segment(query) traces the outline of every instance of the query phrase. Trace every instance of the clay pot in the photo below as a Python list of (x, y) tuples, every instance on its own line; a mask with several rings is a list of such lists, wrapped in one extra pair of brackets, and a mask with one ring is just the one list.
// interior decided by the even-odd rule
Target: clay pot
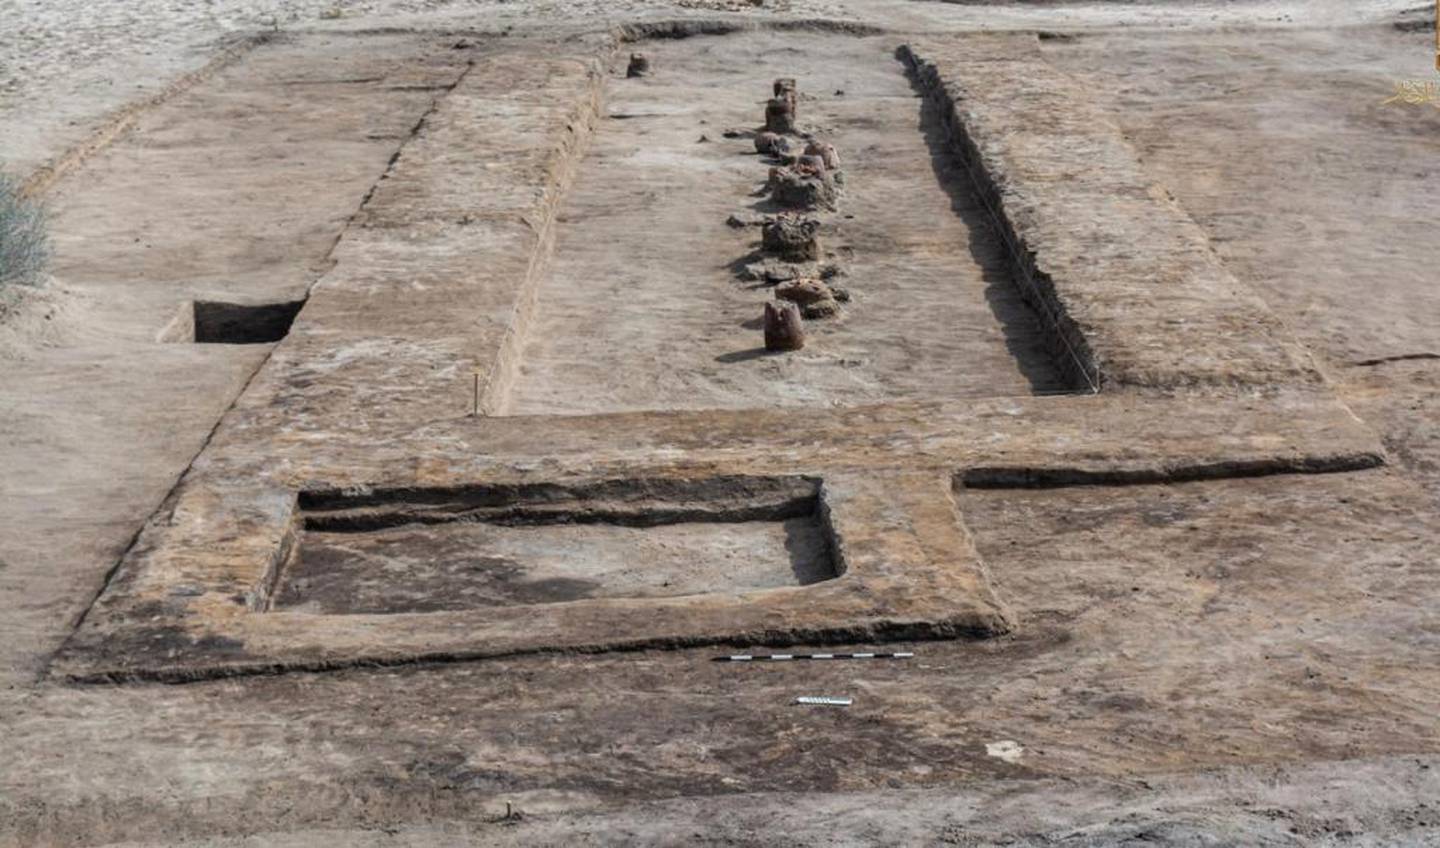
[(799, 309), (794, 303), (786, 301), (769, 301), (764, 304), (764, 340), (766, 349), (772, 351), (788, 351), (801, 349), (804, 345), (803, 320)]
[(789, 103), (792, 115), (797, 112), (798, 102), (798, 88), (795, 78), (777, 78), (773, 84), (773, 96), (785, 100)]
[(762, 229), (762, 250), (790, 262), (818, 261), (820, 250), (818, 239), (819, 222), (813, 219), (790, 215), (785, 215), (763, 223)]
[(773, 98), (767, 104), (765, 114), (765, 130), (771, 132), (782, 135), (796, 133), (794, 105), (788, 100), (783, 98)]
[(755, 137), (754, 144), (758, 153), (779, 156), (785, 155), (790, 150), (790, 143), (788, 139), (774, 132), (759, 132)]
[(826, 284), (819, 280), (810, 278), (802, 278), (781, 283), (775, 288), (774, 293), (777, 299), (788, 301), (803, 307), (811, 304), (834, 299), (832, 293)]
[(811, 141), (807, 146), (804, 152), (806, 156), (819, 156), (827, 170), (837, 170), (840, 166), (840, 162), (836, 148), (828, 143)]

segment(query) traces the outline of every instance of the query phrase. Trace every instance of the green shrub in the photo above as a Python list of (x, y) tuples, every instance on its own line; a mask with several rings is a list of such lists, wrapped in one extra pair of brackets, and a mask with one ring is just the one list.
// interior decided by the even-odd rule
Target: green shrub
[(41, 204), (22, 196), (18, 180), (0, 172), (0, 291), (12, 285), (39, 285), (43, 280), (50, 256), (50, 249), (45, 212)]

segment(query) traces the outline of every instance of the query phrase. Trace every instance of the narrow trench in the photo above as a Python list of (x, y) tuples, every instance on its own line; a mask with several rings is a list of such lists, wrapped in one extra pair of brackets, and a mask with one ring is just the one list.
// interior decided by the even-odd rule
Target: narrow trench
[(1037, 390), (1037, 394), (1099, 393), (1101, 377), (1083, 334), (1055, 300), (1052, 282), (1034, 267), (1033, 256), (1020, 241), (999, 205), (997, 187), (981, 162), (977, 144), (964, 124), (954, 120), (954, 106), (947, 91), (936, 84), (905, 45), (896, 50), (896, 58), (903, 64), (913, 90), (923, 99), (933, 130), (926, 137), (933, 150), (944, 156), (978, 207), (984, 211), (982, 225), (1001, 247), (1007, 266), (1006, 276), (1043, 332), (1050, 367), (1063, 388), (1056, 390)]
[[(557, 217), (555, 254), (538, 287), (536, 310), (502, 414), (579, 414), (641, 410), (853, 405), (886, 401), (1061, 393), (1073, 388), (1055, 362), (1049, 332), (1019, 292), (1007, 253), (962, 165), (957, 162), (934, 103), (918, 94), (892, 44), (876, 39), (761, 32), (644, 44), (656, 71), (634, 80), (612, 71), (607, 92), (609, 107)], [(823, 261), (838, 265), (851, 298), (838, 319), (806, 322), (807, 347), (781, 356), (763, 351), (759, 318), (770, 286), (738, 278), (736, 269), (757, 255), (758, 227), (729, 228), (726, 218), (770, 212), (770, 202), (756, 194), (769, 169), (747, 136), (727, 137), (726, 129), (758, 127), (775, 77), (799, 79), (801, 126), (840, 149), (845, 185), (839, 210), (822, 218)]]
[(980, 189), (955, 144), (943, 118), (942, 105), (925, 91), (912, 76), (911, 84), (921, 105), (920, 125), (937, 183), (951, 198), (953, 212), (968, 228), (970, 236), (969, 250), (984, 265), (984, 296), (1004, 337), (1006, 347), (1030, 385), (1031, 393), (1039, 395), (1069, 394), (1080, 389), (1067, 375), (1075, 369), (1062, 366), (1073, 355), (1060, 343), (1031, 298), (1027, 298), (1019, 276), (1024, 272), (1016, 268), (995, 213), (980, 197)]

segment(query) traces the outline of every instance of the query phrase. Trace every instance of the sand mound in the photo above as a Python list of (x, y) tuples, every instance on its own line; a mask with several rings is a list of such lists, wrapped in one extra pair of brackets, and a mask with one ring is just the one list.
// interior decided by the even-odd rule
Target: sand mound
[(12, 286), (0, 292), (0, 361), (24, 361), (39, 350), (72, 343), (80, 337), (81, 325), (80, 319), (88, 299), (75, 289), (67, 288), (52, 279), (39, 286)]

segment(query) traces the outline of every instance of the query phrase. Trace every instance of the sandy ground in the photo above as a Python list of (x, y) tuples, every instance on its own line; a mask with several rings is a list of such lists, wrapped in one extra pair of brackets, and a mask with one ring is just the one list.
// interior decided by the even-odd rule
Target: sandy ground
[(1413, 0), (1263, 0), (1239, 3), (1210, 0), (1195, 2), (1042, 4), (918, 2), (914, 0), (765, 0), (760, 9), (732, 0), (542, 0), (520, 3), (503, 0), (208, 0), (203, 4), (156, 0), (7, 0), (0, 4), (0, 124), (7, 127), (0, 164), (21, 175), (61, 155), (126, 105), (160, 94), (171, 80), (204, 66), (219, 49), (255, 32), (296, 30), (314, 26), (366, 28), (417, 25), (497, 30), (628, 19), (638, 15), (717, 15), (739, 8), (742, 16), (758, 12), (794, 17), (842, 17), (862, 19), (899, 29), (933, 30), (946, 28), (1231, 25), (1328, 25), (1389, 18), (1419, 4)]
[[(213, 75), (222, 85), (178, 91), (55, 187), (58, 293), (22, 310), (28, 329), (7, 339), (0, 388), (0, 631), (3, 689), (2, 842), (100, 844), (616, 844), (1437, 844), (1436, 613), (1436, 499), (1440, 492), (1440, 336), (1429, 272), (1440, 260), (1427, 226), (1436, 217), (1435, 112), (1379, 106), (1396, 81), (1430, 71), (1432, 34), (1391, 28), (1413, 2), (1006, 5), (794, 1), (783, 15), (840, 14), (906, 29), (1034, 26), (1088, 31), (1044, 46), (1052, 63), (1093, 82), (1157, 179), (1206, 229), (1227, 265), (1291, 325), (1393, 452), (1394, 467), (1364, 474), (1055, 492), (960, 492), (957, 497), (1000, 588), (1028, 625), (1012, 640), (927, 644), (914, 666), (725, 668), (697, 650), (602, 657), (537, 657), (436, 668), (297, 675), (193, 685), (71, 688), (43, 683), (46, 660), (268, 351), (155, 343), (184, 301), (198, 296), (297, 297), (326, 265), (328, 250), (434, 94), (382, 82), (418, 62), (430, 86), (454, 77), (456, 63), (407, 35), (360, 56), (340, 38), (307, 67), (318, 85), (296, 85), (283, 41)], [(212, 60), (227, 38), (266, 28), (582, 24), (630, 15), (717, 14), (714, 3), (340, 3), (341, 18), (320, 18), (332, 3), (32, 3), (0, 4), (0, 156), (22, 174), (65, 153), (125, 107)], [(789, 705), (796, 693), (854, 692), (854, 710), (806, 713)], [(496, 822), (508, 800), (527, 812), (520, 823)], [(272, 181), (236, 193), (254, 173)]]
[[(1204, 774), (1155, 776), (1142, 780), (1077, 780), (994, 783), (964, 790), (778, 794), (732, 798), (700, 798), (652, 803), (618, 813), (597, 812), (479, 827), (447, 823), (391, 832), (370, 830), (275, 832), (181, 844), (233, 848), (261, 846), (363, 846), (367, 848), (404, 848), (470, 841), (490, 845), (678, 844), (728, 846), (769, 845), (784, 833), (786, 844), (837, 846), (891, 845), (962, 846), (1002, 845), (1035, 848), (1060, 844), (1088, 848), (1121, 845), (1377, 846), (1382, 845), (1432, 846), (1440, 843), (1435, 827), (1436, 761), (1431, 757), (1224, 770)], [(125, 843), (126, 848), (164, 843)], [(1386, 795), (1395, 801), (1394, 807), (1379, 800)]]
[[(219, 50), (255, 33), (277, 33), (310, 27), (369, 28), (414, 25), (499, 30), (579, 22), (598, 23), (636, 13), (709, 14), (746, 5), (725, 0), (692, 0), (678, 5), (667, 0), (627, 0), (619, 5), (605, 0), (545, 0), (531, 3), (488, 0), (208, 0), (204, 4), (173, 0), (106, 0), (74, 3), (45, 0), (8, 0), (0, 5), (0, 117), (7, 129), (0, 164), (23, 175), (81, 140), (108, 115), (130, 103), (160, 93), (171, 79), (204, 66)], [(834, 15), (839, 4), (822, 0), (769, 0), (767, 6), (778, 13), (805, 16)]]

